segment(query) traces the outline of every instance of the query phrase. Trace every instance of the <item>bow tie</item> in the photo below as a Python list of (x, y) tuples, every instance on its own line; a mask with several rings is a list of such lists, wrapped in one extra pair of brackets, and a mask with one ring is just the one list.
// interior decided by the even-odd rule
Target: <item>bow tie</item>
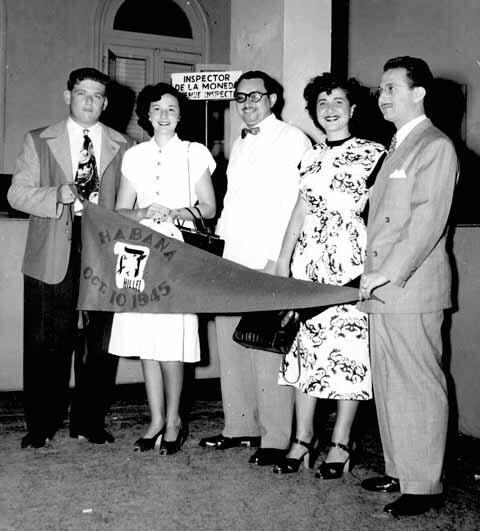
[(249, 133), (253, 135), (257, 135), (260, 131), (260, 127), (254, 127), (252, 128), (243, 128), (241, 132), (241, 137), (242, 139), (246, 137)]

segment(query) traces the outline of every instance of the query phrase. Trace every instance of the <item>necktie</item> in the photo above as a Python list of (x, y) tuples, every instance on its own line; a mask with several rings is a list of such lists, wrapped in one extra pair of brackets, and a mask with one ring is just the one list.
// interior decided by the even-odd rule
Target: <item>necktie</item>
[(396, 148), (397, 140), (396, 134), (394, 134), (391, 141), (390, 145), (387, 152), (387, 156), (389, 156), (394, 152)]
[(260, 128), (258, 127), (254, 127), (252, 128), (243, 128), (241, 132), (241, 138), (245, 138), (247, 135), (248, 134), (256, 135), (260, 132)]
[(93, 144), (89, 136), (88, 137), (89, 129), (83, 130), (84, 138), (82, 149), (80, 153), (79, 163), (75, 179), (75, 184), (80, 195), (84, 198), (94, 203), (98, 203), (99, 181), (95, 156), (93, 150)]

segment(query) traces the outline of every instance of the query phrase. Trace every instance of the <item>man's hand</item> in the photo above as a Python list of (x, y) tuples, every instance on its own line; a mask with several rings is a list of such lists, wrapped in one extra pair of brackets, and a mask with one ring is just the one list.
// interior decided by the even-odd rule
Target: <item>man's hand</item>
[(290, 320), (294, 319), (292, 320), (298, 321), (300, 317), (299, 313), (293, 310), (290, 310), (285, 313), (281, 322), (281, 326), (282, 328), (286, 327)]
[(64, 183), (57, 190), (57, 203), (66, 204), (70, 204), (74, 202), (76, 198), (75, 192), (71, 189), (73, 185)]
[(359, 293), (359, 299), (362, 300), (369, 299), (373, 290), (379, 287), (388, 283), (389, 281), (385, 276), (380, 273), (376, 271), (374, 271), (367, 273), (363, 274), (361, 278)]

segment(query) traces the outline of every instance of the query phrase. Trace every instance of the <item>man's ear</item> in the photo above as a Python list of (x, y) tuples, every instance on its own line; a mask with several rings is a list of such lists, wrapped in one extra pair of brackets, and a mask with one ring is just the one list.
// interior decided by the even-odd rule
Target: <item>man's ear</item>
[(356, 108), (356, 104), (353, 104), (350, 109), (350, 114), (349, 116), (351, 119), (354, 113)]
[(71, 99), (71, 92), (69, 90), (65, 90), (64, 93), (64, 100), (67, 105), (70, 105)]
[(414, 87), (414, 99), (416, 103), (420, 103), (424, 99), (426, 95), (426, 91), (424, 87), (420, 86), (416, 87)]
[(104, 99), (103, 106), (102, 110), (104, 111), (107, 108), (108, 104), (108, 99), (105, 97)]

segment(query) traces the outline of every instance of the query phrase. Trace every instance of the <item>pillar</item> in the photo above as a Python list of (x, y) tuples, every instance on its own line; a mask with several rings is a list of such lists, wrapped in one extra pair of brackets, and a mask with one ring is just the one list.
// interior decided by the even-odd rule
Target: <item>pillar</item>
[[(303, 89), (311, 77), (331, 69), (331, 0), (231, 0), (231, 69), (244, 71), (256, 69), (263, 70), (273, 76), (283, 85), (286, 104), (282, 116), (284, 120), (297, 126), (314, 138), (318, 140), (319, 134), (305, 111), (305, 102), (303, 98)], [(231, 130), (232, 140), (238, 135), (240, 120), (232, 111)]]

